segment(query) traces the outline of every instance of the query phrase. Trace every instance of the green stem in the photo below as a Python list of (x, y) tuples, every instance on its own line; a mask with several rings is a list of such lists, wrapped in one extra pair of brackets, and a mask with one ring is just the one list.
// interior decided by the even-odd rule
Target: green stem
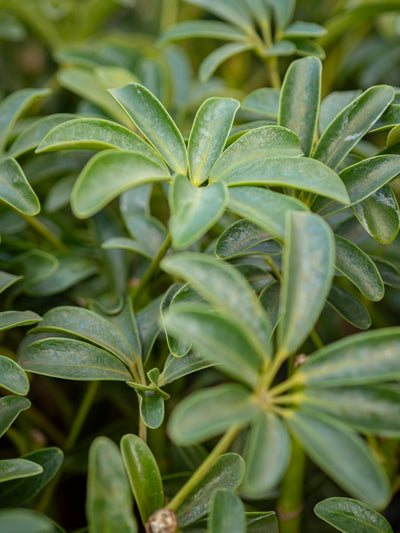
[(147, 440), (147, 428), (142, 418), (139, 413), (139, 436), (146, 444)]
[(52, 234), (50, 230), (35, 217), (23, 214), (21, 215), (31, 227), (44, 237), (48, 241), (52, 243), (59, 251), (64, 252), (68, 251), (67, 247), (54, 235)]
[[(281, 81), (279, 73), (278, 65), (278, 61), (276, 56), (265, 56), (263, 49), (259, 49), (258, 54), (267, 66), (269, 72), (270, 80), (271, 84), (273, 88), (280, 89), (281, 85)], [(272, 44), (272, 40), (271, 29), (269, 21), (268, 21), (263, 24), (262, 32), (264, 41), (267, 49), (271, 48)]]
[(313, 329), (310, 334), (311, 339), (317, 349), (320, 349), (324, 347), (324, 343), (315, 329)]
[(266, 260), (267, 264), (271, 267), (272, 272), (277, 280), (280, 281), (282, 281), (282, 276), (280, 271), (273, 260), (270, 256), (266, 256)]
[(267, 390), (272, 383), (274, 379), (280, 368), (286, 359), (287, 355), (285, 351), (278, 351), (275, 356), (271, 364), (268, 368), (266, 372), (261, 378), (260, 382), (257, 390), (261, 392)]
[(160, 10), (161, 8), (160, 19), (160, 32), (161, 34), (167, 29), (172, 26), (177, 22), (178, 18), (178, 0), (162, 0)]
[(75, 418), (65, 444), (65, 451), (70, 451), (74, 446), (81, 431), (89, 411), (93, 403), (99, 387), (100, 381), (93, 381), (89, 383), (87, 388), (83, 399), (81, 403), (77, 414)]
[(192, 492), (215, 464), (219, 458), (226, 450), (233, 441), (241, 429), (238, 425), (234, 425), (227, 431), (214, 448), (205, 460), (189, 479), (178, 492), (167, 506), (171, 510), (176, 512), (186, 499)]
[(56, 445), (63, 447), (65, 443), (64, 435), (47, 417), (42, 414), (42, 412), (32, 405), (29, 410), (29, 415), (33, 423), (46, 433), (45, 434), (53, 440)]

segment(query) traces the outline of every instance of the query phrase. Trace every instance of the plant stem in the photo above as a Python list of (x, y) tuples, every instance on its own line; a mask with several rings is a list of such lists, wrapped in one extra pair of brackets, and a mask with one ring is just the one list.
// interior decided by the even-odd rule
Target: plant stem
[(234, 425), (227, 431), (214, 448), (205, 460), (178, 492), (167, 506), (172, 511), (176, 512), (185, 500), (198, 485), (210, 470), (214, 466), (221, 454), (223, 454), (235, 438), (241, 429), (239, 425)]
[(313, 329), (310, 334), (310, 336), (314, 344), (317, 349), (320, 349), (324, 347), (324, 344), (319, 335), (315, 329)]
[(139, 412), (139, 436), (146, 444), (147, 440), (147, 428)]
[[(278, 66), (278, 61), (276, 56), (266, 56), (262, 49), (258, 51), (259, 55), (266, 65), (269, 71), (270, 81), (273, 88), (280, 89), (281, 83)], [(269, 21), (266, 21), (263, 25), (262, 31), (265, 44), (267, 49), (271, 48), (272, 44), (272, 40), (271, 29)]]
[(100, 382), (98, 381), (91, 381), (88, 386), (76, 416), (73, 423), (65, 444), (65, 451), (69, 451), (74, 446), (81, 431), (85, 421), (88, 413), (92, 405), (98, 390)]
[(266, 259), (265, 259), (267, 263), (271, 268), (272, 272), (277, 280), (280, 281), (282, 280), (282, 276), (281, 273), (273, 260), (270, 256), (266, 256)]
[(296, 374), (295, 374), (285, 381), (282, 382), (277, 385), (269, 390), (269, 396), (277, 396), (283, 392), (284, 392), (295, 386), (300, 384)]
[(68, 251), (67, 247), (54, 235), (49, 231), (47, 227), (43, 224), (35, 217), (27, 215), (21, 213), (21, 215), (32, 228), (36, 230), (40, 234), (48, 241), (52, 243), (59, 251), (66, 252)]
[(258, 388), (259, 392), (267, 390), (273, 381), (280, 368), (286, 359), (287, 355), (285, 351), (278, 351), (275, 356), (271, 364), (265, 374), (262, 377)]

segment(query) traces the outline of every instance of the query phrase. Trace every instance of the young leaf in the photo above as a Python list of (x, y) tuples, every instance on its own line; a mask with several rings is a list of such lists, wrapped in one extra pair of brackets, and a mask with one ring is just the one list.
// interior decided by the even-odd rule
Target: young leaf
[(325, 221), (317, 215), (297, 212), (290, 212), (287, 216), (286, 245), (283, 257), (282, 283), (279, 315), (280, 319), (278, 326), (278, 342), (279, 350), (288, 355), (295, 352), (302, 344), (314, 326), (324, 305), (332, 283), (334, 258), (334, 243), (332, 231)]
[(286, 127), (296, 133), (300, 141), (303, 152), (306, 156), (310, 155), (316, 130), (320, 100), (321, 86), (321, 74), (322, 68), (321, 61), (315, 57), (307, 57), (292, 62), (286, 73), (281, 92), (278, 123), (282, 126)]
[(0, 160), (0, 200), (9, 205), (21, 213), (32, 216), (37, 214), (40, 210), (40, 203), (35, 193), (28, 182), (22, 169), (15, 159), (7, 157)]
[(131, 434), (127, 434), (122, 437), (121, 442), (121, 451), (123, 460), (131, 488), (143, 522), (145, 524), (150, 516), (164, 505), (164, 497), (161, 476), (156, 462), (149, 447), (138, 436)]
[(113, 530), (128, 533), (136, 533), (138, 529), (132, 510), (132, 498), (123, 462), (118, 448), (112, 441), (105, 437), (98, 437), (93, 442), (89, 451), (89, 462), (87, 491), (86, 512), (89, 526), (88, 533), (99, 533)]
[(5, 482), (11, 480), (23, 478), (37, 475), (42, 473), (44, 471), (40, 465), (28, 460), (18, 458), (16, 459), (4, 459), (0, 460), (0, 483)]
[(238, 384), (223, 384), (216, 387), (195, 392), (185, 398), (174, 410), (169, 420), (168, 431), (173, 441), (182, 446), (199, 443), (220, 434), (227, 430), (233, 425), (239, 424), (245, 426), (260, 411), (253, 401), (249, 390)]
[(247, 111), (268, 117), (268, 118), (277, 119), (279, 110), (280, 91), (278, 89), (270, 88), (259, 88), (252, 92), (244, 98), (241, 104), (241, 110)]
[(5, 433), (12, 424), (17, 417), (21, 411), (28, 409), (31, 405), (28, 399), (10, 395), (0, 398), (0, 437)]
[(22, 395), (26, 395), (29, 390), (29, 383), (28, 379), (26, 375), (19, 365), (11, 359), (0, 354), (0, 386), (16, 394)]
[(23, 368), (31, 372), (49, 376), (75, 380), (109, 380), (128, 381), (133, 378), (124, 364), (111, 354), (99, 348), (81, 341), (61, 338), (48, 338), (33, 343), (26, 347), (22, 353), (20, 363)]
[(231, 98), (220, 98), (214, 97), (206, 100), (198, 110), (194, 120), (188, 143), (188, 154), (190, 178), (193, 184), (198, 186), (207, 180), (211, 169), (223, 150), (231, 128), (237, 110), (239, 106), (239, 102)]
[(286, 420), (291, 431), (299, 441), (313, 461), (343, 488), (353, 496), (361, 499), (377, 508), (385, 508), (390, 498), (390, 484), (382, 467), (364, 440), (346, 425), (332, 418), (314, 413), (311, 415), (301, 411), (292, 411), (287, 415)]
[(164, 417), (164, 400), (161, 395), (151, 391), (139, 391), (138, 394), (139, 399), (139, 403), (140, 415), (143, 421), (146, 426), (152, 429), (156, 429), (162, 424)]
[(385, 110), (393, 99), (394, 92), (391, 87), (382, 85), (370, 88), (357, 98), (342, 111), (337, 116), (329, 125), (318, 142), (313, 157), (320, 160), (333, 169), (337, 167), (344, 158), (369, 130), (372, 126)]
[(361, 329), (368, 329), (371, 324), (371, 318), (365, 306), (355, 297), (350, 293), (341, 287), (336, 285), (332, 285), (327, 301), (330, 306), (334, 309), (347, 321), (351, 324)]
[(166, 110), (161, 103), (150, 91), (140, 84), (131, 83), (119, 89), (114, 89), (110, 91), (112, 95), (139, 129), (155, 148), (163, 157), (168, 164), (175, 172), (185, 174), (187, 166), (187, 157), (185, 144), (181, 135), (176, 125)]
[(208, 521), (208, 531), (211, 533), (232, 533), (233, 530), (236, 533), (246, 533), (246, 524), (244, 508), (243, 504), (238, 496), (236, 496), (233, 492), (226, 489), (218, 489), (213, 493)]
[[(82, 171), (74, 187), (71, 198), (71, 206), (77, 218), (86, 218), (96, 213), (120, 194), (136, 186), (151, 182), (162, 181), (169, 177), (168, 171), (162, 168), (152, 160), (140, 153), (115, 150), (106, 150), (94, 156)], [(112, 181), (109, 176), (113, 176)]]
[(332, 497), (315, 504), (314, 511), (317, 516), (335, 528), (343, 533), (393, 533), (393, 529), (384, 517), (367, 504), (350, 498), (336, 497)]
[(201, 63), (199, 69), (199, 77), (200, 81), (204, 82), (208, 81), (218, 67), (228, 59), (236, 55), (254, 48), (254, 44), (240, 43), (233, 42), (221, 46), (210, 53)]
[(166, 30), (161, 37), (158, 42), (164, 45), (179, 40), (197, 38), (210, 38), (233, 41), (247, 41), (247, 35), (242, 31), (237, 28), (233, 27), (229, 24), (213, 20), (195, 20), (193, 21), (187, 21), (179, 23)]

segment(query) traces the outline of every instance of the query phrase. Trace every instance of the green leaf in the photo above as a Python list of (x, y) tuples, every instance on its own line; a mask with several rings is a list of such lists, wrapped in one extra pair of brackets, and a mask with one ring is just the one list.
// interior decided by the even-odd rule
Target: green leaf
[(307, 37), (320, 37), (326, 34), (327, 30), (322, 26), (316, 23), (299, 21), (295, 21), (284, 29), (281, 34), (281, 38)]
[(244, 98), (240, 106), (241, 110), (253, 112), (267, 117), (276, 119), (278, 117), (279, 107), (280, 92), (278, 89), (270, 88), (259, 88), (252, 92)]
[(37, 475), (42, 473), (43, 471), (42, 467), (34, 462), (23, 459), (18, 458), (16, 459), (4, 459), (0, 460), (0, 483), (5, 482), (11, 480), (23, 478)]
[(34, 324), (42, 320), (40, 316), (35, 313), (31, 311), (4, 311), (0, 313), (0, 331), (6, 330), (17, 326), (21, 326)]
[(156, 511), (164, 506), (164, 497), (161, 477), (157, 463), (149, 447), (138, 436), (131, 434), (127, 434), (122, 437), (121, 442), (121, 449), (123, 461), (128, 475), (130, 485), (143, 522), (146, 523), (148, 518)]
[(246, 513), (248, 529), (247, 528), (248, 533), (279, 533), (277, 515), (273, 512), (265, 512), (261, 513)]
[(266, 57), (275, 57), (288, 56), (294, 54), (296, 51), (296, 46), (291, 41), (285, 40), (280, 40), (269, 47), (263, 50), (263, 55)]
[(330, 167), (334, 169), (338, 166), (343, 159), (370, 129), (383, 113), (393, 99), (394, 93), (391, 87), (382, 85), (370, 88), (363, 93), (337, 115), (335, 119), (331, 122), (321, 137), (316, 147), (313, 157), (320, 160)]
[(313, 57), (306, 57), (292, 62), (286, 73), (284, 81), (282, 85), (278, 120), (279, 124), (291, 130), (296, 133), (300, 141), (302, 149), (305, 155), (309, 156), (312, 149), (317, 123), (320, 99), (321, 87), (321, 79), (322, 65), (320, 59)]
[[(77, 218), (86, 218), (96, 213), (120, 194), (131, 188), (146, 183), (164, 180), (169, 177), (169, 173), (149, 158), (137, 152), (125, 152), (117, 150), (105, 150), (92, 158), (82, 171), (74, 187), (71, 198), (71, 206)], [(114, 177), (110, 181), (110, 176)]]
[(156, 339), (161, 330), (161, 328), (159, 324), (160, 320), (159, 312), (161, 297), (159, 297), (151, 302), (147, 306), (140, 310), (136, 317), (137, 324), (142, 348), (142, 357), (144, 362), (146, 362)]
[(400, 438), (400, 411), (398, 407), (400, 400), (400, 391), (397, 386), (389, 385), (367, 386), (318, 389), (307, 387), (301, 394), (301, 405), (313, 410), (323, 411), (349, 425), (360, 432), (389, 438)]
[(328, 303), (334, 309), (348, 322), (358, 328), (363, 329), (368, 329), (371, 324), (371, 318), (366, 308), (357, 298), (340, 286), (332, 285), (331, 289), (328, 296)]
[(28, 379), (26, 375), (19, 365), (11, 359), (0, 354), (0, 386), (16, 394), (23, 395), (27, 394), (29, 390), (29, 383)]
[(293, 38), (292, 36), (291, 41), (296, 45), (296, 54), (300, 56), (314, 56), (322, 60), (324, 60), (326, 56), (324, 49), (316, 42), (310, 39), (306, 38)]
[(384, 283), (385, 284), (391, 287), (400, 288), (400, 270), (395, 266), (391, 263), (385, 259), (375, 256), (370, 256), (376, 265)]
[(184, 446), (198, 443), (220, 434), (237, 424), (245, 427), (260, 410), (253, 401), (249, 390), (238, 384), (229, 383), (212, 388), (194, 392), (182, 400), (174, 410), (168, 422), (168, 432), (174, 442)]
[(33, 332), (57, 332), (75, 335), (79, 338), (94, 344), (110, 352), (119, 359), (126, 365), (130, 367), (135, 359), (132, 349), (128, 340), (123, 334), (121, 330), (114, 325), (108, 320), (93, 312), (83, 308), (71, 306), (63, 306), (61, 307), (53, 308), (44, 315), (43, 320)]
[(196, 38), (210, 38), (233, 41), (247, 41), (247, 36), (245, 33), (229, 24), (212, 20), (196, 20), (192, 21), (187, 21), (179, 23), (166, 30), (161, 37), (158, 42), (163, 45), (180, 40)]
[(228, 208), (235, 213), (249, 220), (282, 241), (284, 240), (285, 232), (285, 220), (286, 214), (290, 211), (307, 211), (307, 207), (301, 201), (283, 194), (257, 187), (231, 187), (229, 191)]
[(223, 259), (227, 259), (243, 255), (264, 253), (267, 254), (276, 254), (281, 252), (281, 246), (276, 241), (272, 240), (272, 236), (258, 226), (244, 219), (234, 223), (225, 230), (218, 239), (215, 250), (216, 255)]
[(288, 25), (293, 16), (296, 2), (293, 0), (265, 0), (271, 8), (274, 14), (275, 23), (277, 28), (276, 29), (280, 31)]
[(0, 151), (4, 151), (6, 144), (9, 140), (10, 134), (14, 126), (18, 119), (33, 103), (41, 98), (50, 94), (50, 89), (22, 89), (11, 94), (2, 101), (0, 105)]
[(48, 447), (26, 454), (23, 459), (31, 461), (37, 464), (43, 468), (43, 472), (32, 477), (9, 481), (0, 484), (0, 506), (5, 507), (18, 506), (26, 502), (36, 496), (40, 491), (55, 475), (61, 466), (63, 459), (63, 452), (58, 448), (52, 447)]
[(30, 509), (21, 508), (17, 509), (8, 509), (0, 511), (0, 529), (5, 532), (20, 533), (64, 533), (64, 530), (47, 517)]
[(246, 31), (251, 30), (253, 25), (249, 11), (246, 8), (245, 2), (238, 0), (187, 0), (188, 3), (196, 5), (233, 24)]
[(317, 516), (338, 530), (344, 533), (393, 533), (393, 530), (385, 518), (368, 505), (364, 503), (350, 498), (336, 497), (332, 497), (315, 504), (314, 511)]
[(400, 348), (400, 328), (384, 328), (382, 329), (358, 334), (337, 341), (318, 351), (300, 367), (296, 375), (298, 382), (315, 387), (327, 387), (363, 385), (370, 383), (376, 383), (395, 380), (400, 377), (400, 360), (397, 353)]
[(173, 244), (176, 249), (186, 248), (195, 242), (211, 228), (219, 219), (224, 211), (227, 199), (227, 190), (223, 183), (217, 183), (204, 187), (197, 187), (191, 183), (186, 176), (178, 175), (173, 178), (169, 199), (171, 214), (170, 222), (172, 239)]
[(37, 214), (40, 210), (40, 203), (35, 193), (28, 182), (22, 169), (15, 159), (7, 157), (0, 160), (0, 200), (4, 202), (21, 213), (32, 216)]
[(136, 533), (138, 529), (132, 510), (132, 498), (123, 462), (117, 446), (109, 439), (105, 437), (97, 437), (93, 442), (89, 451), (89, 461), (86, 512), (89, 525), (88, 529), (89, 533), (101, 533), (114, 530), (122, 533)]
[(283, 256), (282, 285), (279, 313), (280, 319), (278, 326), (278, 345), (281, 352), (288, 355), (294, 353), (302, 344), (314, 326), (324, 305), (332, 283), (334, 259), (334, 243), (332, 231), (325, 221), (315, 214), (292, 212), (287, 215), (286, 245)]
[(140, 84), (131, 83), (121, 88), (110, 91), (112, 95), (139, 129), (175, 172), (185, 174), (187, 167), (187, 159), (186, 148), (182, 136), (174, 122), (162, 104), (150, 91)]
[(274, 330), (278, 322), (279, 314), (280, 288), (280, 283), (276, 281), (272, 281), (264, 288), (260, 294), (259, 299), (266, 313)]
[(286, 470), (289, 462), (291, 444), (289, 435), (286, 428), (278, 417), (272, 413), (260, 413), (252, 423), (243, 456), (246, 465), (246, 469), (244, 479), (241, 485), (241, 492), (248, 498), (254, 498), (259, 499), (276, 487)]
[(258, 354), (265, 358), (269, 357), (272, 351), (271, 340), (271, 329), (264, 312), (256, 296), (243, 276), (232, 266), (222, 261), (204, 254), (182, 253), (162, 260), (161, 266), (164, 270), (185, 280), (207, 301), (217, 308), (229, 314), (241, 323), (241, 331), (245, 331), (252, 343), (257, 346)]
[(375, 123), (370, 131), (372, 132), (383, 131), (392, 128), (400, 123), (400, 105), (391, 103), (388, 107), (377, 122)]
[(228, 43), (217, 48), (210, 53), (201, 63), (199, 69), (199, 78), (202, 83), (208, 81), (218, 67), (227, 60), (236, 55), (254, 48), (254, 44), (241, 43), (232, 42), (234, 43)]
[(19, 280), (21, 279), (21, 276), (16, 276), (3, 271), (0, 271), (0, 294), (4, 291)]
[(140, 153), (150, 159), (164, 169), (165, 164), (156, 152), (152, 149), (150, 145), (128, 129), (114, 122), (102, 119), (92, 118), (78, 118), (80, 119), (70, 120), (59, 125), (50, 131), (43, 139), (36, 152), (40, 153), (71, 149), (101, 150), (113, 148), (117, 148), (126, 151), (134, 151)]
[(48, 338), (33, 343), (26, 347), (21, 356), (20, 363), (23, 368), (31, 372), (49, 376), (75, 380), (107, 380), (130, 381), (132, 377), (125, 365), (112, 355), (107, 352), (92, 345), (76, 340), (60, 338)]
[(194, 120), (189, 139), (188, 146), (188, 154), (190, 178), (193, 184), (198, 186), (208, 179), (209, 173), (224, 148), (227, 139), (237, 110), (239, 106), (239, 102), (231, 98), (220, 98), (215, 97), (206, 99), (198, 110)]
[(210, 181), (214, 182), (218, 180), (223, 180), (228, 182), (232, 182), (232, 176), (247, 174), (254, 165), (258, 165), (267, 158), (280, 156), (295, 157), (302, 155), (300, 144), (296, 135), (285, 128), (278, 126), (265, 126), (251, 130), (243, 135), (223, 152), (213, 167), (210, 173)]
[(333, 479), (341, 487), (355, 497), (361, 499), (377, 508), (382, 508), (386, 506), (391, 497), (389, 481), (382, 467), (364, 440), (346, 425), (332, 418), (314, 413), (310, 415), (300, 411), (292, 411), (285, 417), (290, 429), (313, 461)]
[(400, 225), (400, 217), (398, 203), (389, 185), (380, 188), (377, 192), (372, 194), (365, 200), (356, 204), (352, 208), (355, 215), (362, 226), (374, 239), (383, 244), (388, 244), (392, 242), (398, 233)]
[(240, 484), (243, 477), (245, 465), (243, 459), (237, 453), (228, 453), (221, 456), (205, 477), (201, 481), (193, 492), (187, 497), (185, 501), (178, 509), (177, 515), (179, 526), (182, 527), (192, 523), (207, 514), (211, 503), (212, 494), (218, 489), (222, 488), (234, 491)]
[(146, 426), (152, 429), (156, 429), (162, 424), (164, 417), (164, 400), (161, 395), (151, 391), (138, 391), (140, 414), (143, 421)]
[(243, 504), (238, 496), (235, 495), (232, 491), (225, 489), (217, 489), (212, 496), (211, 504), (208, 521), (208, 531), (211, 533), (232, 533), (233, 531), (236, 533), (246, 533), (246, 524), (244, 508)]
[(196, 353), (191, 352), (182, 357), (176, 357), (171, 354), (167, 357), (163, 370), (160, 375), (158, 382), (159, 386), (163, 386), (189, 374), (193, 373), (212, 366), (212, 363), (206, 360)]
[(198, 353), (212, 363), (220, 365), (221, 371), (255, 388), (258, 376), (260, 356), (257, 350), (258, 346), (254, 346), (252, 338), (246, 334), (246, 330), (242, 329), (241, 324), (237, 319), (233, 319), (228, 313), (221, 311), (217, 314), (204, 304), (181, 303), (173, 306), (164, 316), (164, 322), (167, 332), (173, 335), (178, 339), (192, 344)]
[(7, 431), (17, 417), (21, 411), (28, 409), (31, 405), (28, 399), (16, 396), (8, 395), (0, 398), (0, 438)]
[(319, 115), (319, 131), (324, 132), (327, 127), (340, 112), (362, 93), (361, 89), (357, 90), (337, 91), (331, 93), (324, 98), (321, 103)]

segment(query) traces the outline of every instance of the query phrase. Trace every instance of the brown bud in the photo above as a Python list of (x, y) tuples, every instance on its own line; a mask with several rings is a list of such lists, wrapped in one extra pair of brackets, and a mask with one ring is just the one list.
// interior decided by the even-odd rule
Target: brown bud
[(171, 510), (167, 508), (162, 508), (153, 513), (148, 520), (146, 526), (146, 533), (175, 533), (178, 525), (177, 520), (175, 513)]

